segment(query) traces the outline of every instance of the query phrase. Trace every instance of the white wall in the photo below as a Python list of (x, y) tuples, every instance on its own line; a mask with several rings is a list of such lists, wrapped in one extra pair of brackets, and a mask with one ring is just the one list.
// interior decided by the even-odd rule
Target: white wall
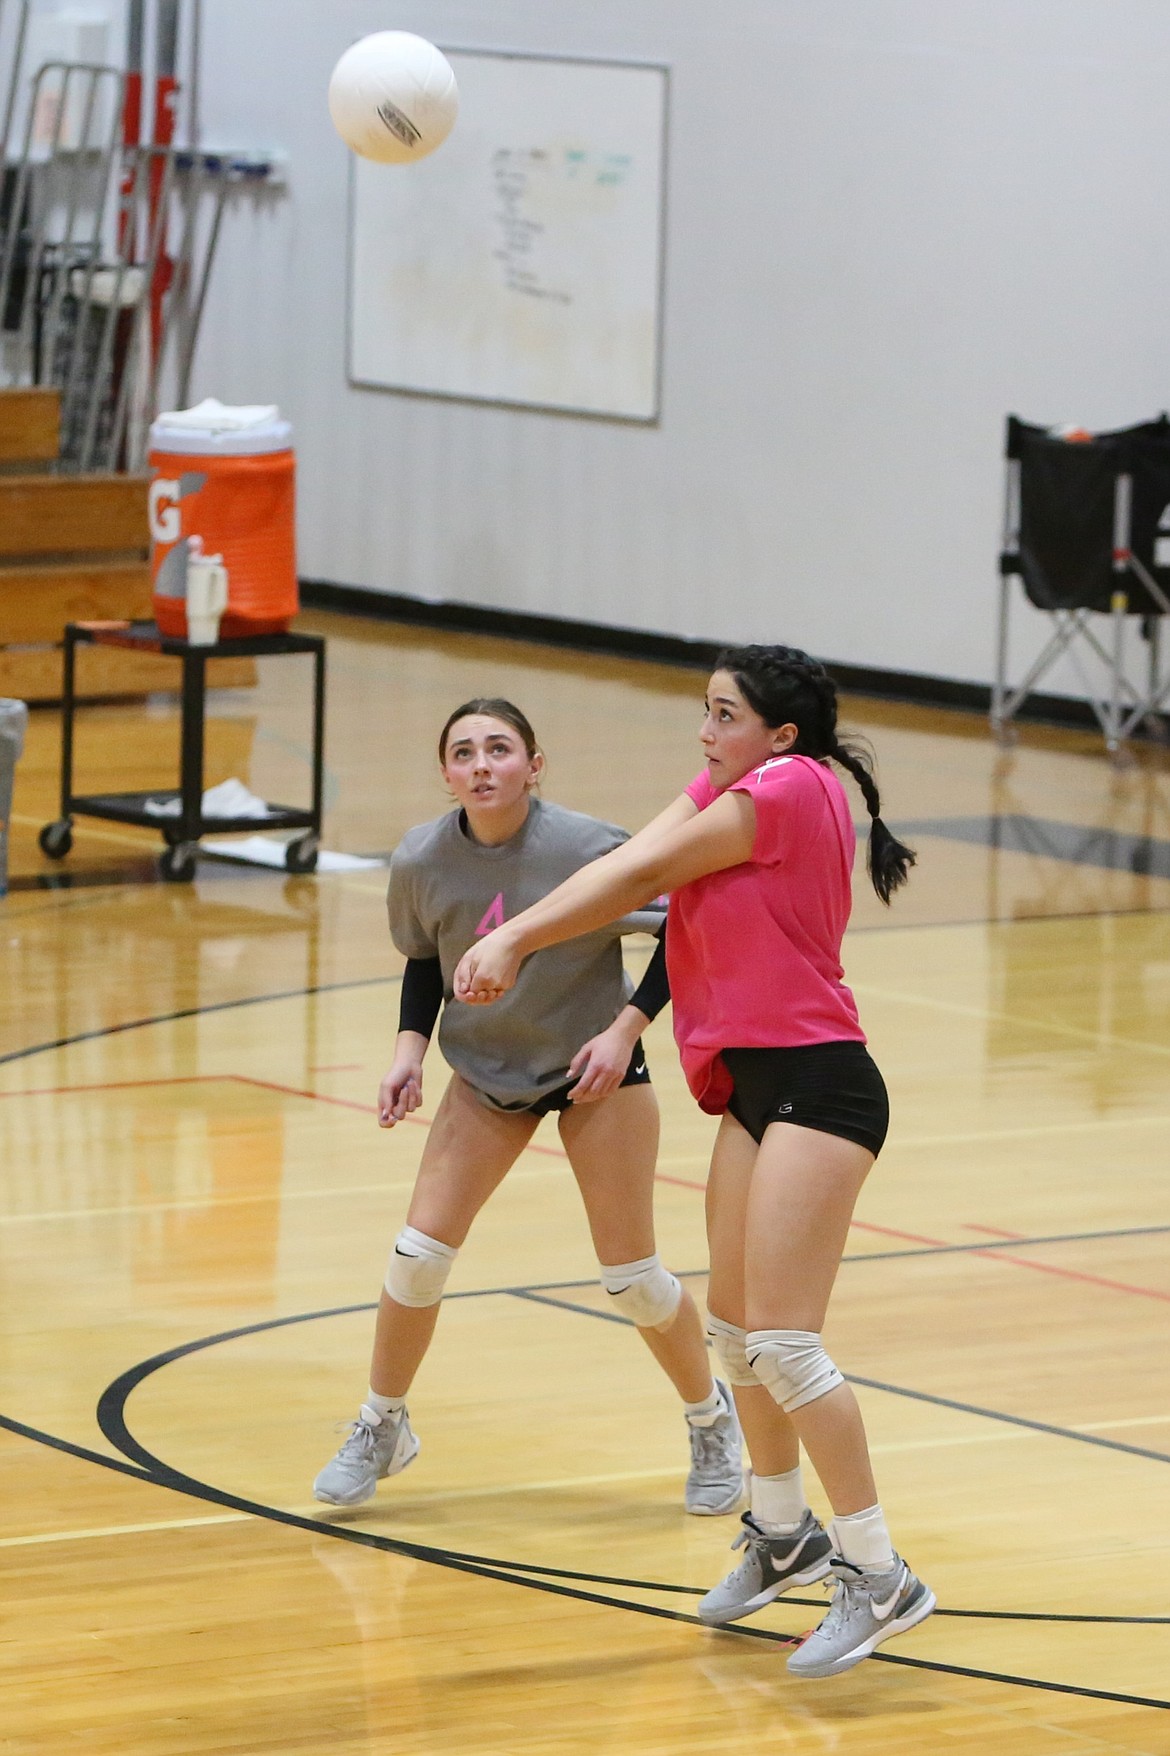
[[(311, 578), (690, 635), (788, 640), (842, 662), (985, 681), (991, 676), (1003, 416), (1121, 426), (1170, 404), (1165, 308), (1170, 301), (1170, 9), (1163, 0), (399, 0), (205, 0), (204, 141), (283, 148), (291, 164), (287, 198), (237, 210), (225, 232), (194, 388), (230, 400), (279, 400), (296, 424), (301, 465), (301, 571)], [(663, 417), (653, 429), (350, 389), (345, 382), (347, 155), (329, 126), (324, 91), (334, 58), (356, 36), (391, 23), (451, 45), (662, 60), (672, 68)]]

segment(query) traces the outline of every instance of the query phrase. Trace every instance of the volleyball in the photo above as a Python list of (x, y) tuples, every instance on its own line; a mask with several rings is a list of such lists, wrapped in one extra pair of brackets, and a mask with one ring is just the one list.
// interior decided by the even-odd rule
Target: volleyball
[(401, 31), (381, 31), (357, 41), (340, 57), (329, 84), (329, 111), (339, 135), (356, 154), (375, 162), (402, 164), (421, 159), (441, 145), (453, 127), (458, 109), (458, 90), (451, 66), (437, 47), (417, 35)]

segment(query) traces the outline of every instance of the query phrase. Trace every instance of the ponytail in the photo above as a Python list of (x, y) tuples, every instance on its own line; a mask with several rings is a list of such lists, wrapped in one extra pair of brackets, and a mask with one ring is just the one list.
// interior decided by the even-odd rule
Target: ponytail
[(916, 864), (916, 854), (893, 835), (880, 817), (880, 795), (872, 773), (872, 754), (858, 740), (843, 741), (838, 737), (836, 687), (826, 669), (802, 651), (783, 646), (752, 646), (726, 648), (716, 659), (715, 669), (729, 671), (749, 704), (771, 728), (793, 722), (799, 733), (791, 748), (792, 753), (833, 760), (850, 773), (862, 793), (871, 821), (867, 852), (867, 870), (878, 897), (888, 906), (893, 892), (906, 883), (910, 868)]
[(880, 816), (880, 797), (866, 753), (857, 746), (836, 740), (828, 755), (852, 775), (863, 795), (871, 821), (867, 850), (867, 870), (876, 893), (884, 904), (889, 905), (892, 893), (906, 883), (910, 868), (916, 864), (916, 854), (893, 835)]

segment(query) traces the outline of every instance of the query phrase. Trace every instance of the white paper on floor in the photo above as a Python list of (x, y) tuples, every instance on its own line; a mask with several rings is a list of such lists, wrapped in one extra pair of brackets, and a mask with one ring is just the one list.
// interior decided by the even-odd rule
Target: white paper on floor
[[(254, 794), (237, 778), (233, 777), (203, 792), (200, 812), (204, 818), (252, 818), (260, 820), (278, 814), (278, 810)], [(178, 817), (181, 813), (181, 800), (176, 796), (166, 798), (147, 798), (143, 808), (152, 817), (163, 818)]]
[[(203, 840), (199, 846), (203, 853), (226, 859), (281, 869), (285, 868), (285, 853), (287, 842), (260, 836), (248, 836), (239, 839), (227, 840)], [(316, 871), (321, 872), (350, 871), (384, 867), (385, 862), (379, 859), (323, 850), (318, 855)]]

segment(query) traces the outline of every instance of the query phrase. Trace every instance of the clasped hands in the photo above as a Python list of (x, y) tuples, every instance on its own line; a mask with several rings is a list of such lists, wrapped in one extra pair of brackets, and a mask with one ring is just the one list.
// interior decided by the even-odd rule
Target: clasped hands
[[(627, 1008), (613, 1025), (584, 1044), (568, 1066), (569, 1077), (577, 1081), (570, 1095), (574, 1105), (593, 1103), (617, 1089), (625, 1075), (639, 1028), (638, 1015)], [(494, 930), (466, 952), (454, 972), (453, 987), (455, 1000), (472, 1005), (490, 1005), (514, 986), (523, 960), (504, 927)]]
[(455, 971), (453, 981), (454, 998), (461, 1002), (474, 1005), (491, 1004), (515, 985), (522, 958), (511, 942), (506, 927), (495, 929), (465, 953)]

